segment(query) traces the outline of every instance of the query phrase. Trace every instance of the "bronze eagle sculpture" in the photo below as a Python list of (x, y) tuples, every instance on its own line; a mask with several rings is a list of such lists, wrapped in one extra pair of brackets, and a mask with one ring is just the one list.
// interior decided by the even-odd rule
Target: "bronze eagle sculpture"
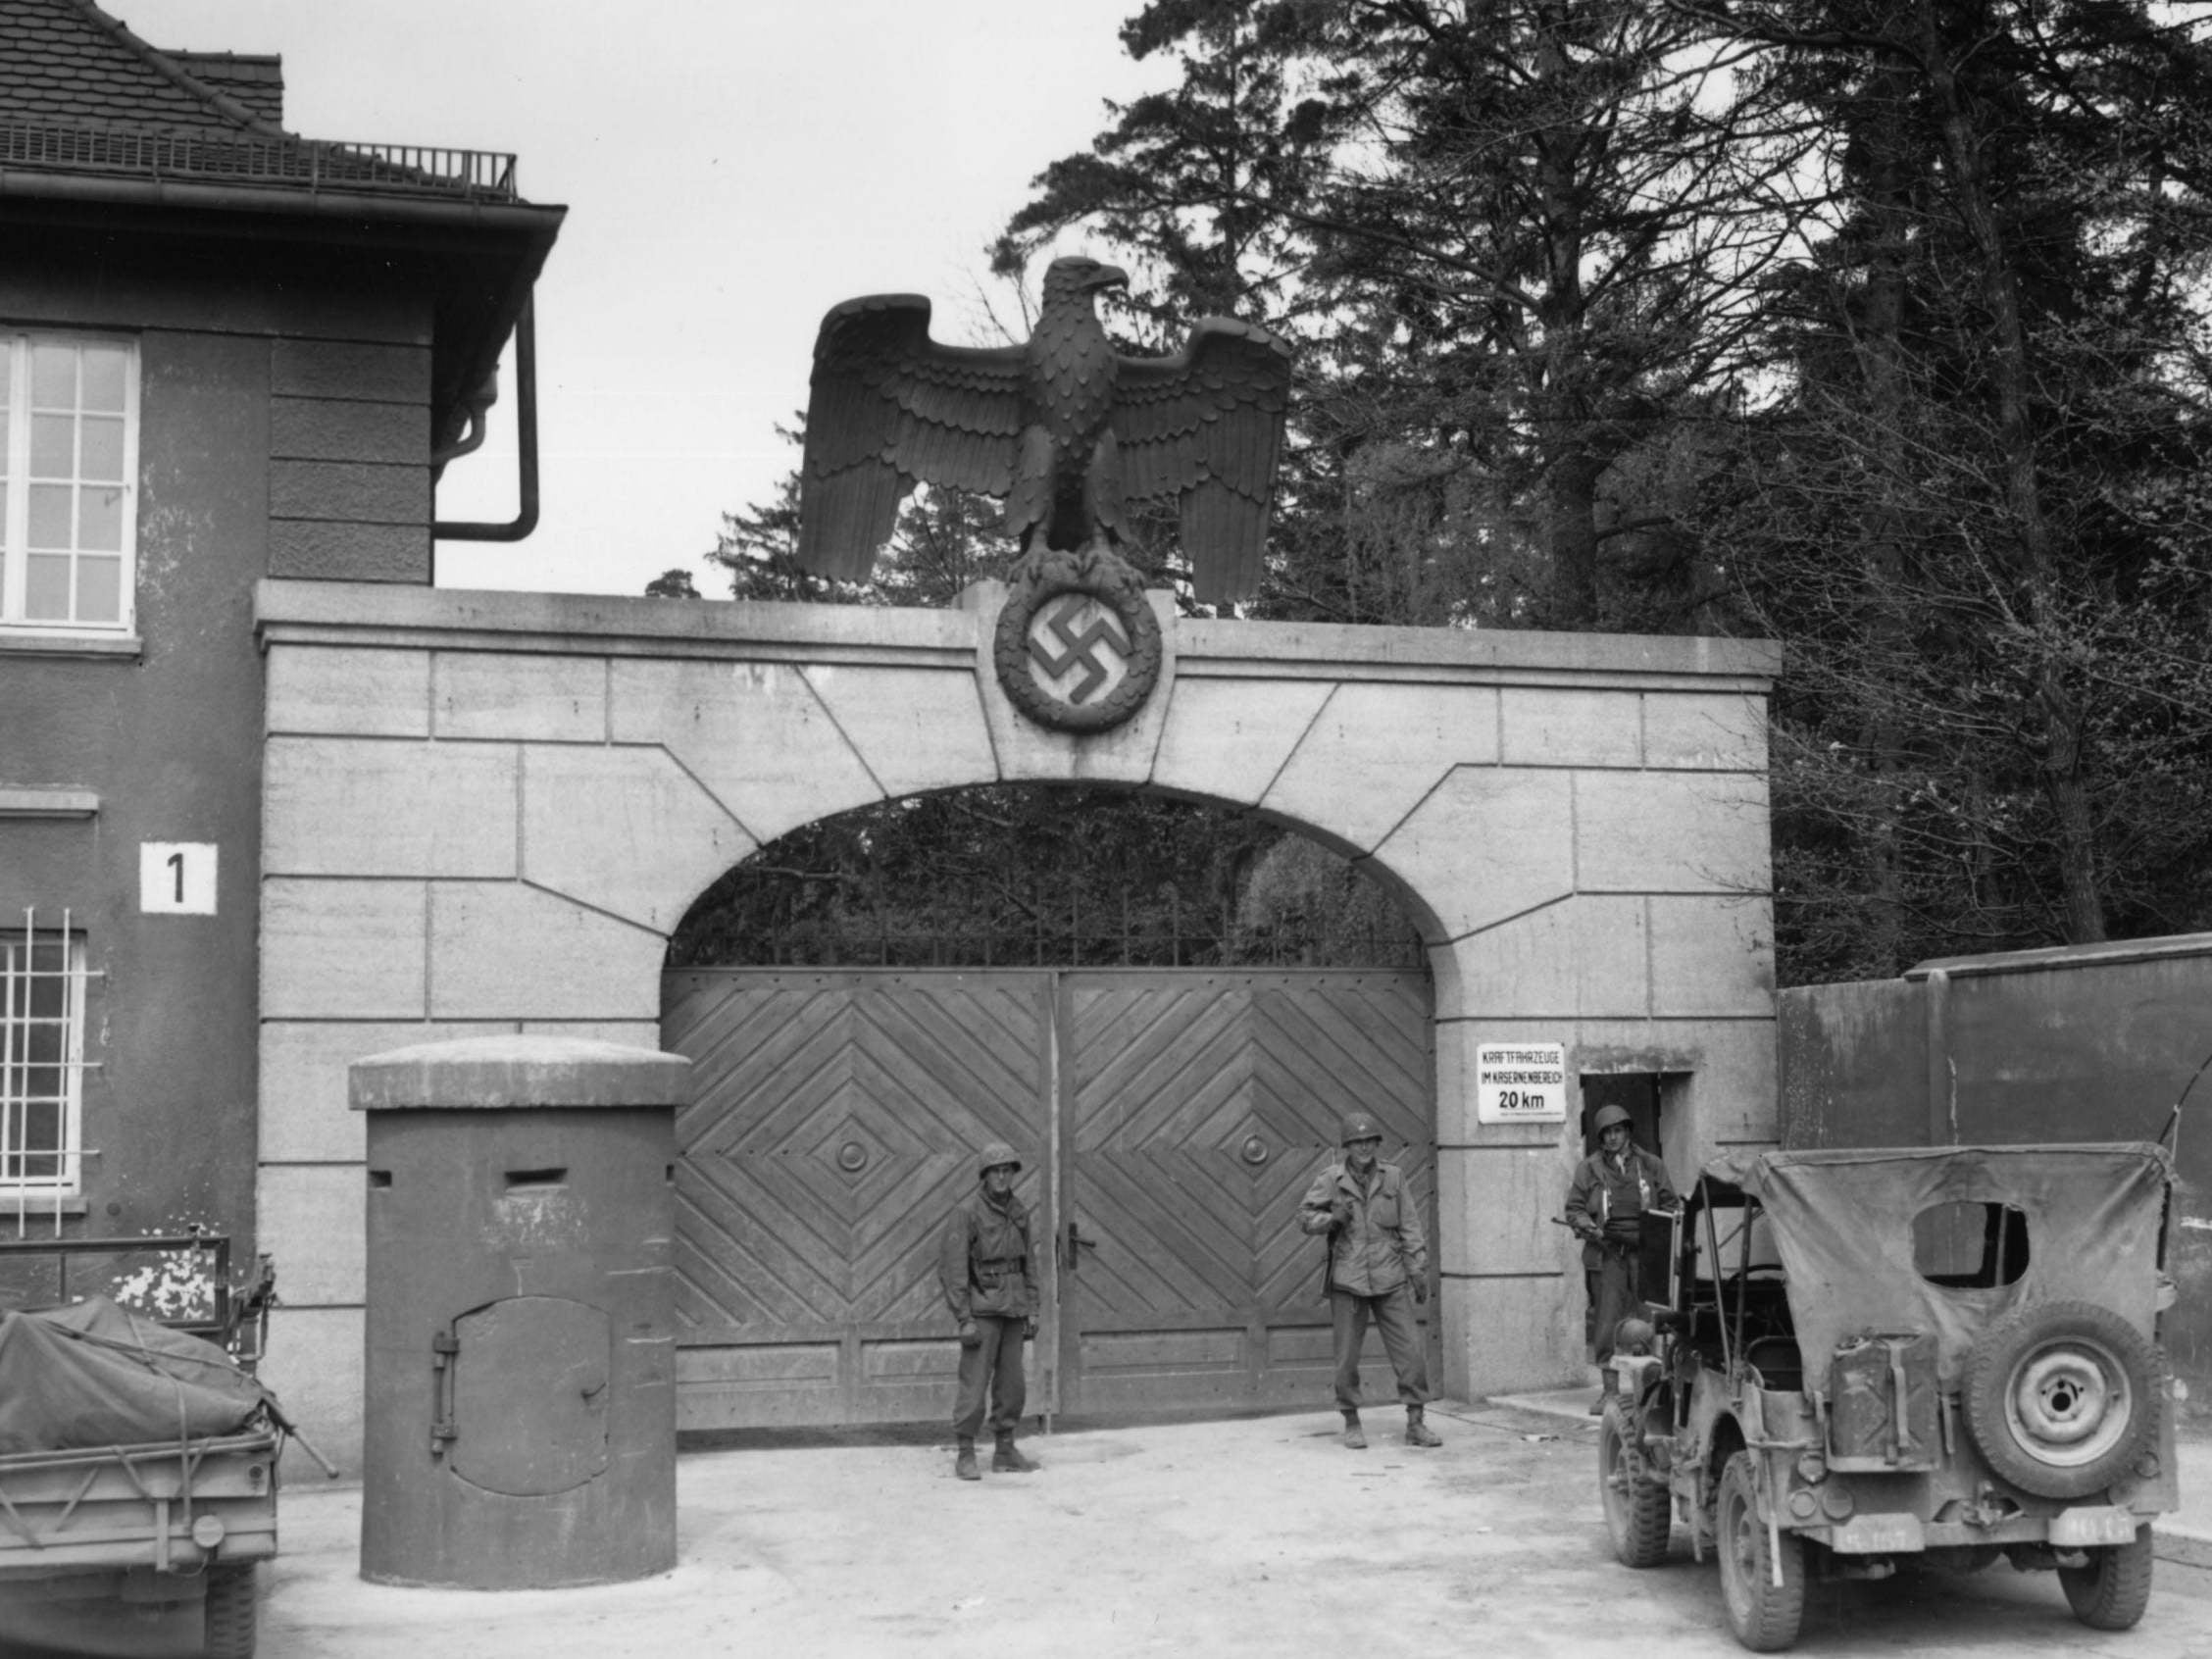
[(905, 494), (918, 482), (1005, 497), (1005, 528), (1027, 555), (1128, 542), (1127, 501), (1178, 497), (1182, 538), (1199, 601), (1228, 604), (1251, 597), (1258, 584), (1291, 378), (1289, 348), (1265, 328), (1223, 317), (1200, 321), (1181, 353), (1157, 359), (1117, 354), (1094, 310), (1095, 295), (1128, 280), (1119, 268), (1078, 257), (1056, 259), (1047, 270), (1034, 332), (1024, 344), (995, 348), (954, 348), (929, 337), (930, 301), (919, 295), (879, 295), (844, 301), (825, 317), (815, 350), (803, 462), (798, 557), (808, 571), (844, 581), (868, 580)]

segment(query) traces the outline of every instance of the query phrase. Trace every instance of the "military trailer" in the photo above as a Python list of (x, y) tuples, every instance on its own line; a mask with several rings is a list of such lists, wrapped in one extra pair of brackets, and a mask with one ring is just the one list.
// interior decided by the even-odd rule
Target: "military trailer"
[(1601, 1499), (1616, 1554), (1630, 1568), (1661, 1566), (1679, 1520), (1699, 1560), (1716, 1553), (1729, 1625), (1746, 1648), (1779, 1651), (1797, 1639), (1809, 1578), (1884, 1578), (1907, 1560), (1972, 1572), (2005, 1558), (2016, 1570), (2055, 1570), (2075, 1616), (2095, 1630), (2127, 1630), (2144, 1614), (2152, 1579), (2151, 1519), (2178, 1504), (2173, 1401), (2157, 1325), (2175, 1290), (2162, 1269), (2172, 1165), (2154, 1144), (1775, 1151), (1709, 1164), (1680, 1215), (1647, 1217), (1641, 1243), (1647, 1318), (1623, 1321), (1603, 1408), (1598, 1456)]
[[(199, 1612), (205, 1659), (251, 1659), (256, 1645), (256, 1567), (276, 1555), (279, 1457), (292, 1430), (276, 1401), (254, 1378), (275, 1287), (266, 1257), (247, 1287), (230, 1284), (226, 1237), (201, 1232), (176, 1237), (5, 1241), (0, 1257), (59, 1257), (62, 1304), (34, 1312), (0, 1308), (0, 1633), (23, 1623), (70, 1646), (82, 1611), (118, 1605), (151, 1615)], [(136, 1260), (149, 1254), (206, 1258), (212, 1265), (212, 1307), (184, 1309), (166, 1323), (120, 1306), (103, 1294), (68, 1300), (68, 1258), (106, 1253)]]

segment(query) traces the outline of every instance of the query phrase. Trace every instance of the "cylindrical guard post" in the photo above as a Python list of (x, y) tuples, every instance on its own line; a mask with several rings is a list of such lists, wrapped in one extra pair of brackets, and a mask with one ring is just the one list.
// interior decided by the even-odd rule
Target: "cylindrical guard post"
[(676, 1565), (674, 1336), (671, 1270), (675, 1111), (688, 1099), (688, 1061), (655, 1051), (570, 1038), (505, 1035), (414, 1046), (367, 1058), (349, 1069), (350, 1104), (367, 1114), (367, 1326), (361, 1574), (374, 1582), (494, 1589), (630, 1581)]

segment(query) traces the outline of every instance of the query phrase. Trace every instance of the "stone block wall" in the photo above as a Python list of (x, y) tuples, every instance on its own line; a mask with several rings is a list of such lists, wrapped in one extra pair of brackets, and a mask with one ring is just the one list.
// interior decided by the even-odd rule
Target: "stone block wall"
[(276, 1254), (285, 1300), (271, 1381), (305, 1400), (342, 1451), (358, 1436), (362, 1193), (360, 1129), (345, 1108), (345, 1065), (403, 1042), (496, 1031), (567, 1033), (656, 1046), (665, 940), (701, 890), (732, 864), (792, 828), (890, 796), (997, 781), (1114, 781), (1258, 811), (1361, 859), (1397, 893), (1429, 942), (1434, 976), (1445, 1387), (1463, 1396), (1581, 1379), (1581, 1287), (1570, 1236), (1550, 1225), (1581, 1143), (1575, 1125), (1488, 1127), (1475, 1121), (1474, 1044), (1519, 1038), (1567, 1042), (1571, 1071), (1661, 1071), (1681, 1078), (1668, 1120), (1670, 1163), (1684, 1175), (1715, 1145), (1773, 1140), (1773, 1011), (1764, 698), (1776, 653), (1752, 642), (1178, 621), (1158, 594), (1168, 664), (1145, 710), (1114, 732), (1081, 739), (1035, 728), (1013, 710), (991, 675), (988, 646), (1001, 591), (984, 585), (958, 611), (708, 604), (269, 581), (256, 601), (269, 667), (262, 921), (261, 1247)]

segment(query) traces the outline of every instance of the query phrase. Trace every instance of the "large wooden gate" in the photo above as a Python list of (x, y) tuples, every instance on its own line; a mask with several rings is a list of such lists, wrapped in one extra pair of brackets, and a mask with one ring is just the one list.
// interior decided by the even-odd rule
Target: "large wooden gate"
[(1429, 991), (1422, 975), (1389, 972), (739, 970), (675, 972), (665, 982), (663, 1045), (695, 1061), (698, 1098), (679, 1122), (679, 1423), (686, 1428), (913, 1421), (947, 1413), (957, 1353), (936, 1282), (935, 1240), (946, 1211), (973, 1188), (975, 1152), (991, 1139), (1011, 1141), (1027, 1159), (1019, 1190), (1034, 1210), (1047, 1296), (1032, 1370), (1032, 1412), (1120, 1412), (1327, 1399), (1329, 1344), (1319, 1244), (1296, 1230), (1297, 1196), (1331, 1152), (1341, 1114), (1357, 1105), (1380, 1116), (1434, 1225)]

